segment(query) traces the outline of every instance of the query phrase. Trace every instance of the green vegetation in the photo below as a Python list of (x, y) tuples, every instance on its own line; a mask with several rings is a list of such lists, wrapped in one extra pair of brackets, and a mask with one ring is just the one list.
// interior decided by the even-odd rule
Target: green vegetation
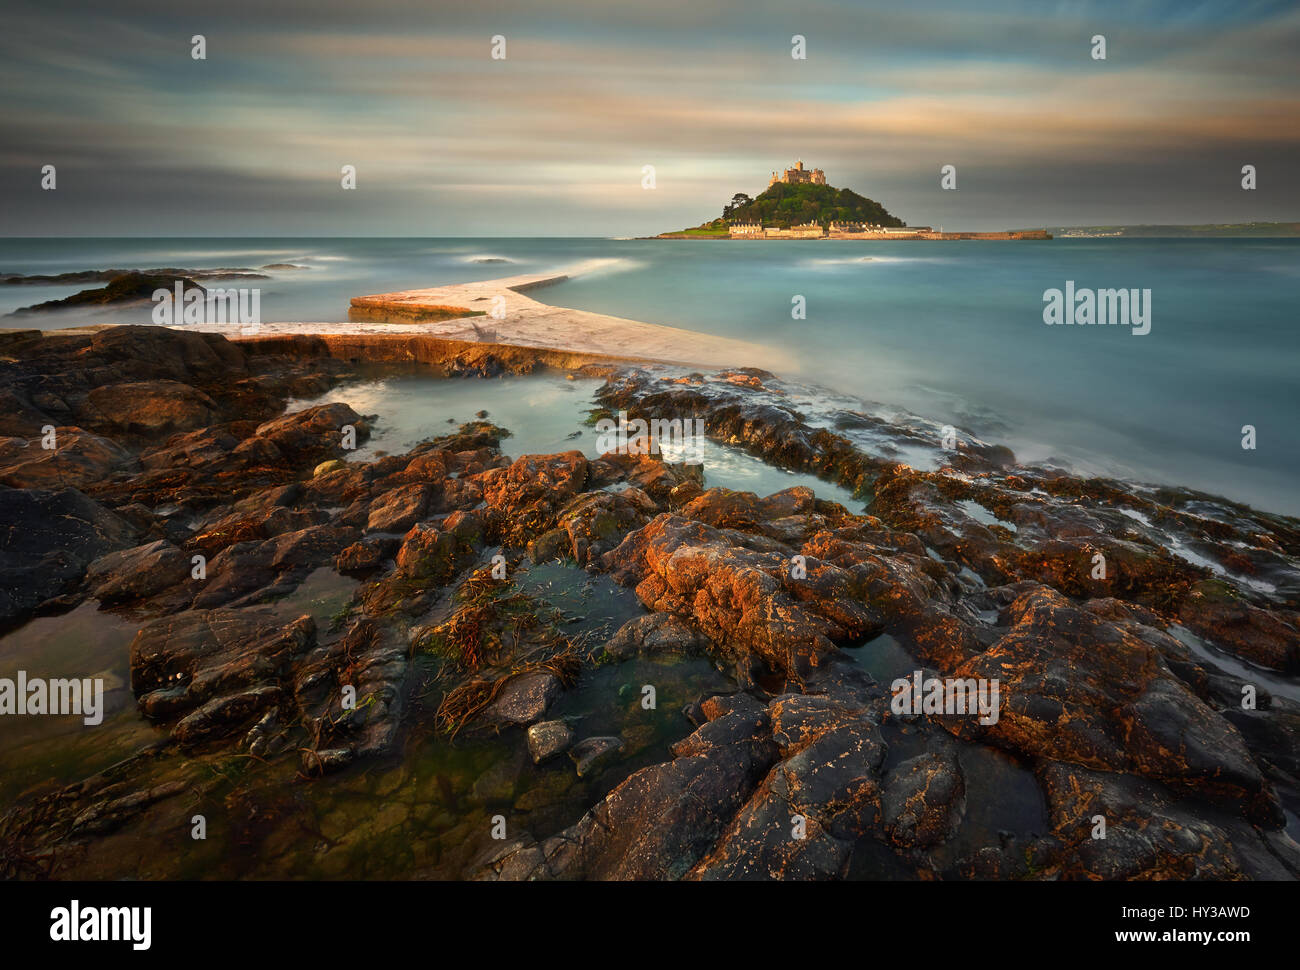
[(826, 185), (777, 183), (753, 200), (739, 192), (723, 207), (723, 216), (691, 229), (672, 234), (684, 236), (721, 236), (727, 234), (729, 223), (759, 223), (765, 227), (786, 228), (811, 222), (827, 227), (833, 222), (862, 222), (888, 227), (902, 227), (906, 223), (891, 214), (881, 205), (848, 189), (841, 189)]
[(725, 236), (729, 235), (729, 228), (725, 220), (720, 218), (696, 228), (683, 230), (679, 235), (693, 237)]

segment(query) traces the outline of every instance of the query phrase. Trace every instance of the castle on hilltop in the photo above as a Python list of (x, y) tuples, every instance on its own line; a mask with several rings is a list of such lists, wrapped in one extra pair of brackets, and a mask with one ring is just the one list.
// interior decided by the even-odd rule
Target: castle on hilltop
[(799, 160), (795, 168), (786, 169), (780, 178), (776, 172), (772, 173), (769, 183), (769, 189), (778, 182), (789, 184), (808, 184), (825, 185), (826, 181), (823, 171), (819, 169), (808, 170), (804, 168), (803, 161)]

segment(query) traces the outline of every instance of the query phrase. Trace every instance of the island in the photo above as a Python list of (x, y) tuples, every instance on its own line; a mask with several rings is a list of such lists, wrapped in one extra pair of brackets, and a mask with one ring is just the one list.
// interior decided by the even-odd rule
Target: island
[(829, 186), (821, 169), (806, 169), (802, 160), (779, 175), (773, 171), (767, 190), (755, 198), (737, 192), (723, 210), (722, 216), (692, 228), (659, 234), (655, 239), (701, 239), (780, 240), (803, 239), (872, 240), (1045, 240), (1053, 237), (1044, 229), (1011, 230), (1000, 232), (942, 232), (927, 226), (908, 226), (877, 202), (846, 188)]

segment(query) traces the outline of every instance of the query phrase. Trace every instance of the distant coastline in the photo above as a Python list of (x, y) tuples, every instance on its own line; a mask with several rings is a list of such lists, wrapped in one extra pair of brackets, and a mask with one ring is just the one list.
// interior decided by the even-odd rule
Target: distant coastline
[(1221, 224), (1076, 226), (1043, 227), (1057, 238), (1176, 238), (1289, 238), (1300, 237), (1300, 222), (1249, 222)]

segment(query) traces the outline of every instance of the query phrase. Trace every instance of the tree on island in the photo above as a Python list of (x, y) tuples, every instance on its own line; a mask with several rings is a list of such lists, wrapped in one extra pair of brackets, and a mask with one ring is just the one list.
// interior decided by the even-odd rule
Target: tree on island
[(723, 219), (731, 223), (758, 223), (768, 227), (787, 228), (795, 225), (815, 223), (827, 228), (832, 222), (855, 222), (887, 227), (902, 227), (906, 223), (891, 214), (879, 203), (845, 188), (814, 184), (791, 184), (779, 182), (752, 200), (743, 193), (737, 193), (723, 212)]
[(738, 192), (733, 197), (729, 203), (723, 209), (723, 219), (729, 219), (734, 211), (742, 207), (752, 204), (753, 199), (743, 192)]

